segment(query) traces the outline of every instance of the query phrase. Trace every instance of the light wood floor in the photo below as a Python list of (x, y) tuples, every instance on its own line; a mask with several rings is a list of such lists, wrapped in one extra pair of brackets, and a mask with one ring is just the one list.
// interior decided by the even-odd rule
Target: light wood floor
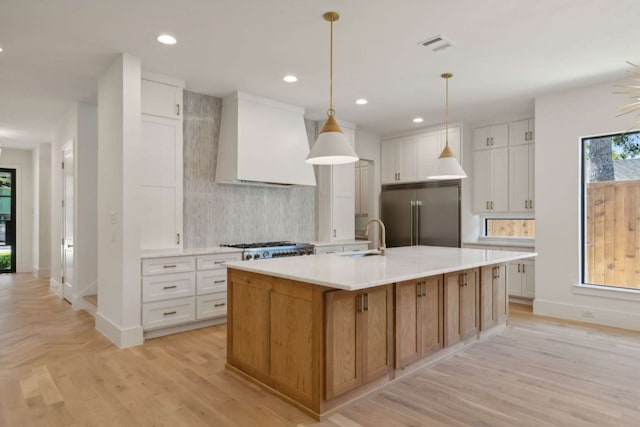
[(95, 330), (93, 318), (85, 312), (77, 312), (48, 291), (48, 283), (23, 275), (0, 275), (0, 426), (324, 426), (328, 427), (395, 426), (640, 426), (640, 334), (631, 332), (533, 316), (526, 307), (512, 305), (510, 323), (507, 331), (396, 383), (377, 394), (354, 404), (319, 424), (294, 408), (225, 371), (226, 333), (224, 325), (147, 341), (143, 346), (119, 351)]

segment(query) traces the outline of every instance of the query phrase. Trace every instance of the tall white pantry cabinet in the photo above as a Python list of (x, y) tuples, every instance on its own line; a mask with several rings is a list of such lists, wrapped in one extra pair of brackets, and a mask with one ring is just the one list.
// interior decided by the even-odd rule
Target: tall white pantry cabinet
[(184, 81), (143, 73), (141, 85), (141, 158), (145, 160), (141, 164), (140, 185), (141, 211), (141, 250), (164, 249), (181, 249), (183, 245), (183, 94)]
[[(354, 163), (339, 165), (318, 165), (318, 240), (322, 242), (329, 242), (352, 241), (355, 237), (355, 167)], [(341, 128), (349, 144), (353, 147), (355, 146), (355, 126), (340, 121)], [(322, 127), (325, 122), (318, 122), (318, 127)]]

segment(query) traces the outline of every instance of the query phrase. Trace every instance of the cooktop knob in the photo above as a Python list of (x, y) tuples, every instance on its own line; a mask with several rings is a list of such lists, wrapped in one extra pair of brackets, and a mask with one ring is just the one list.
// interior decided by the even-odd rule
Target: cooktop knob
[(250, 254), (247, 254), (245, 258), (246, 260), (250, 260), (254, 257)]
[(269, 252), (268, 251), (264, 251), (263, 253), (263, 257), (266, 258), (269, 256)]
[(260, 254), (255, 254), (254, 257), (254, 259), (256, 259), (260, 258)]

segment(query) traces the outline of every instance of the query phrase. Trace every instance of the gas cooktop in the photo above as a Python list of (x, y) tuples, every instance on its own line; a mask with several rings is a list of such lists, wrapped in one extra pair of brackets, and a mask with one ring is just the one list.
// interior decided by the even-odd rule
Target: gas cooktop
[(309, 243), (296, 243), (288, 241), (277, 241), (273, 242), (244, 243), (224, 244), (220, 246), (244, 249), (243, 254), (243, 260), (251, 260), (263, 258), (273, 258), (314, 254), (314, 246)]

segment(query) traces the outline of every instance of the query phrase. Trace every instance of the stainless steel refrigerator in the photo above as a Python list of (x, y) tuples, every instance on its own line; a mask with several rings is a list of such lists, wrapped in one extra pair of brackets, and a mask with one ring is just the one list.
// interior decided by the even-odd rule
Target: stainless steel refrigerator
[(381, 195), (381, 215), (386, 228), (386, 243), (387, 247), (418, 245), (460, 247), (460, 206), (461, 184), (460, 180), (426, 182), (411, 184), (383, 185)]

